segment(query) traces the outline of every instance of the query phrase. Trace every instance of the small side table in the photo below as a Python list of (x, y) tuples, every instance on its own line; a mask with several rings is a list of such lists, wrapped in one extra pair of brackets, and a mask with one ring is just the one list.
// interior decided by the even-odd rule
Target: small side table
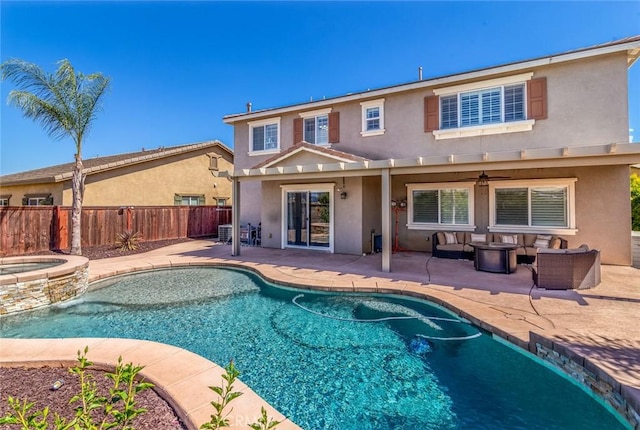
[(468, 244), (474, 248), (474, 266), (477, 271), (482, 271), (509, 274), (517, 271), (517, 257), (516, 252), (518, 245), (514, 244), (494, 243), (496, 242), (484, 243), (473, 242)]

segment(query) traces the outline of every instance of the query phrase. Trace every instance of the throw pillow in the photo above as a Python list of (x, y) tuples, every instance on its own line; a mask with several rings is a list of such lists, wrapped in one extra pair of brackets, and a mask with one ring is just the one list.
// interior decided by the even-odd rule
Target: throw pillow
[(437, 232), (437, 238), (438, 244), (442, 245), (446, 244), (446, 240), (443, 232)]
[(505, 244), (518, 244), (517, 234), (513, 235), (501, 235), (501, 242)]
[(533, 245), (534, 248), (549, 248), (550, 242), (553, 236), (549, 235), (537, 235), (536, 239)]
[(446, 243), (447, 244), (456, 244), (458, 243), (456, 234), (454, 233), (444, 232)]
[(559, 238), (555, 237), (551, 239), (549, 246), (549, 248), (554, 249), (560, 249), (561, 244), (561, 240)]
[(486, 234), (477, 234), (471, 233), (471, 242), (486, 242)]

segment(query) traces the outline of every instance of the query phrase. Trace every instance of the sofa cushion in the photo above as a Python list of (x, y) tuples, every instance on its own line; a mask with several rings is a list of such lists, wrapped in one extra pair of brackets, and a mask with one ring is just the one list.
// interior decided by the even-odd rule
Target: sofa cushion
[(534, 244), (538, 236), (535, 234), (523, 234), (523, 245), (527, 247), (531, 247), (535, 245)]
[(501, 243), (510, 244), (518, 244), (518, 235), (516, 234), (502, 234), (504, 235), (500, 235), (500, 241)]
[(462, 244), (466, 243), (465, 238), (465, 232), (456, 232), (457, 243), (461, 243)]
[(446, 244), (444, 245), (438, 245), (438, 250), (445, 251), (457, 251), (461, 252), (465, 249), (463, 244)]
[(470, 242), (487, 242), (487, 235), (485, 234), (479, 234), (471, 233), (470, 236)]
[(549, 244), (549, 248), (554, 249), (560, 249), (561, 245), (561, 241), (560, 238), (556, 237), (552, 237)]
[(549, 235), (537, 235), (536, 239), (533, 245), (533, 247), (538, 248), (549, 248), (550, 242), (553, 236)]
[(445, 239), (444, 243), (447, 245), (454, 244), (458, 244), (459, 242), (456, 233), (446, 232), (444, 232)]
[(471, 252), (471, 253), (475, 251), (474, 247), (473, 247), (468, 244), (464, 244), (463, 249), (464, 252)]
[(446, 244), (445, 236), (443, 232), (437, 232), (437, 236), (438, 244), (441, 245), (442, 245)]

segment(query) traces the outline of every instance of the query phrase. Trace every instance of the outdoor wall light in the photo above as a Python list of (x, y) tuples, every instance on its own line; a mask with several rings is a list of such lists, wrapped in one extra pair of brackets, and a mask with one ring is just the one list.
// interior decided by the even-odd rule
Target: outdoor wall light
[(338, 192), (340, 193), (340, 198), (342, 199), (346, 199), (347, 197), (346, 187), (345, 183), (345, 179), (343, 176), (342, 181), (342, 188), (338, 188), (337, 191)]
[(391, 207), (396, 207), (398, 204), (396, 200), (392, 200), (391, 203)]

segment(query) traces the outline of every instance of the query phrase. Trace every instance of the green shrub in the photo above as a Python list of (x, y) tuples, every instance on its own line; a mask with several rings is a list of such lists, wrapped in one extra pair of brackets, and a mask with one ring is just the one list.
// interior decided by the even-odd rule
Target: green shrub
[[(232, 409), (225, 413), (224, 410), (229, 404), (232, 401), (244, 393), (233, 391), (233, 385), (240, 373), (235, 366), (232, 359), (225, 368), (225, 372), (222, 376), (223, 382), (221, 386), (210, 386), (209, 388), (218, 395), (219, 401), (215, 401), (210, 402), (215, 410), (215, 414), (212, 414), (210, 421), (201, 425), (200, 429), (213, 430), (217, 430), (223, 427), (229, 427), (229, 422), (228, 417)], [(269, 430), (274, 429), (280, 422), (269, 419), (265, 408), (261, 406), (261, 416), (256, 423), (249, 424), (249, 427), (255, 430)]]
[(630, 176), (631, 200), (632, 224), (632, 230), (636, 231), (640, 231), (640, 176), (635, 173)]
[[(79, 429), (96, 430), (111, 429), (134, 429), (131, 425), (132, 421), (147, 410), (136, 406), (135, 395), (154, 386), (150, 383), (135, 381), (143, 366), (135, 366), (131, 363), (123, 364), (120, 356), (114, 373), (106, 373), (106, 377), (112, 380), (113, 384), (107, 396), (100, 395), (92, 376), (85, 371), (94, 364), (85, 357), (89, 347), (85, 347), (84, 352), (78, 351), (78, 364), (70, 369), (70, 373), (79, 376), (81, 387), (81, 392), (71, 398), (70, 403), (81, 403), (76, 410), (76, 416), (69, 422), (55, 413), (53, 426), (55, 430)], [(0, 425), (12, 425), (19, 426), (24, 430), (44, 430), (49, 428), (49, 408), (45, 407), (42, 411), (36, 410), (32, 411), (34, 403), (25, 399), (21, 401), (9, 396), (8, 401), (13, 413), (9, 412), (5, 417), (0, 418)], [(92, 414), (93, 410), (101, 411), (101, 414)], [(95, 415), (103, 418), (96, 421)]]

